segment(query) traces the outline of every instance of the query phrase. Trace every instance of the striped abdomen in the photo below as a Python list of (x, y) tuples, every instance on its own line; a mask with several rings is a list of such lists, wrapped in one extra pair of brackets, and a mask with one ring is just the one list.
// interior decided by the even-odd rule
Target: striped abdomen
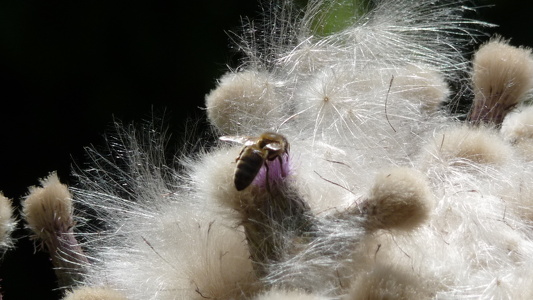
[(246, 147), (241, 154), (238, 160), (234, 176), (234, 183), (237, 190), (240, 191), (246, 188), (252, 183), (265, 161), (267, 153), (253, 148), (254, 147)]

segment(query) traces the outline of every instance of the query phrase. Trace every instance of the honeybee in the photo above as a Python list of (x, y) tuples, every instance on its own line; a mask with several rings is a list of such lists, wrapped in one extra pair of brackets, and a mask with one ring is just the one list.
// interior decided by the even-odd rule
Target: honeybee
[(268, 169), (267, 161), (272, 161), (278, 157), (280, 164), (282, 164), (282, 160), (281, 156), (289, 151), (289, 144), (286, 138), (282, 135), (271, 132), (265, 132), (258, 137), (236, 136), (223, 136), (219, 139), (223, 141), (234, 142), (244, 145), (236, 161), (237, 163), (234, 175), (234, 183), (237, 190), (239, 191), (243, 190), (251, 184), (259, 172), (263, 165)]

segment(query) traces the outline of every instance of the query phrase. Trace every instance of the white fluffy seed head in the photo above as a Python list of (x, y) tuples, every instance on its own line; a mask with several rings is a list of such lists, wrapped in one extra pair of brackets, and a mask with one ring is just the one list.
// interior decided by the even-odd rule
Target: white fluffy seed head
[(388, 266), (376, 265), (371, 271), (367, 272), (364, 271), (359, 274), (351, 285), (349, 294), (342, 299), (347, 300), (372, 300), (385, 299), (408, 300), (414, 300), (431, 299), (434, 291), (428, 290), (426, 282), (427, 279), (415, 274), (410, 270), (408, 271)]
[(528, 107), (521, 107), (507, 116), (502, 125), (501, 132), (504, 139), (512, 144), (525, 159), (529, 161), (533, 161), (533, 106)]
[(32, 231), (36, 238), (43, 240), (49, 239), (51, 235), (55, 235), (67, 232), (74, 224), (72, 217), (72, 197), (66, 185), (61, 184), (55, 172), (40, 181), (41, 187), (30, 187), (28, 195), (23, 202), (23, 213), (28, 226)]
[(525, 93), (533, 87), (533, 60), (530, 48), (514, 47), (508, 44), (508, 42), (499, 38), (496, 38), (485, 44), (475, 53), (473, 63), (472, 79), (475, 97), (473, 106), (470, 115), (470, 120), (476, 123), (482, 122), (501, 124), (506, 114), (522, 100)]
[(206, 96), (206, 104), (208, 117), (210, 121), (221, 133), (229, 135), (246, 134), (252, 134), (258, 131), (264, 131), (273, 127), (281, 119), (281, 102), (277, 96), (276, 85), (271, 75), (265, 72), (249, 70), (235, 73), (231, 72), (226, 74), (220, 79), (217, 87)]
[(447, 101), (450, 94), (451, 93), (442, 73), (436, 71), (435, 68), (428, 66), (411, 64), (399, 70), (393, 81), (393, 85), (401, 97), (413, 102), (420, 107), (420, 112), (426, 115), (430, 115), (436, 113), (443, 104), (443, 103)]
[[(180, 278), (180, 274), (176, 273), (176, 282), (183, 281), (189, 294), (188, 299), (235, 299), (244, 295), (248, 296), (256, 292), (258, 286), (256, 277), (249, 257), (250, 253), (246, 247), (244, 236), (228, 227), (230, 225), (213, 221), (213, 223), (203, 224), (201, 228), (197, 228), (197, 236), (190, 239), (192, 243), (186, 247), (182, 247), (182, 252), (191, 252), (181, 255), (173, 264), (186, 274), (186, 279)], [(188, 243), (184, 238), (181, 243)], [(193, 223), (194, 228), (200, 226)], [(173, 294), (167, 293), (168, 297)]]
[(213, 151), (210, 155), (205, 157), (198, 164), (194, 164), (195, 167), (191, 172), (190, 176), (197, 186), (199, 193), (210, 199), (214, 200), (215, 205), (221, 205), (236, 210), (240, 208), (242, 195), (248, 195), (248, 190), (238, 192), (234, 184), (234, 177), (236, 165), (236, 160), (242, 147), (237, 146), (229, 148), (223, 148), (217, 151)]
[[(248, 296), (256, 292), (257, 284), (243, 234), (234, 228), (234, 224), (223, 219), (208, 208), (197, 208), (193, 206), (167, 207), (165, 212), (160, 211), (152, 216), (133, 215), (124, 225), (118, 234), (111, 235), (112, 239), (103, 242), (110, 246), (90, 254), (97, 259), (87, 277), (87, 285), (101, 285), (110, 282), (119, 287), (128, 299), (175, 299), (177, 294), (184, 299), (237, 299)], [(192, 201), (184, 195), (179, 195), (175, 199)], [(126, 239), (121, 241), (119, 234), (123, 234)], [(141, 223), (144, 226), (133, 226)]]
[(13, 216), (13, 209), (11, 200), (6, 197), (0, 192), (0, 251), (5, 250), (13, 245), (11, 238), (11, 235), (14, 230), (16, 226), (16, 222)]
[(435, 161), (439, 161), (451, 166), (460, 167), (468, 166), (472, 163), (486, 165), (501, 166), (508, 162), (513, 154), (512, 150), (502, 139), (494, 129), (483, 127), (474, 128), (467, 126), (461, 126), (452, 128), (436, 134), (432, 141), (427, 144), (423, 156), (428, 163), (435, 163)]
[(472, 78), (476, 95), (482, 99), (488, 99), (495, 95), (499, 95), (500, 99), (504, 99), (511, 102), (501, 104), (506, 105), (516, 104), (523, 94), (533, 87), (533, 61), (531, 55), (531, 49), (520, 47), (514, 47), (509, 45), (507, 41), (497, 38), (492, 40), (483, 46), (475, 53), (473, 63), (473, 71)]
[(105, 287), (79, 287), (71, 291), (67, 292), (63, 300), (125, 300), (128, 299), (119, 292), (109, 288)]
[[(523, 182), (519, 182), (517, 186), (513, 186), (503, 190), (501, 194), (501, 198), (508, 205), (510, 213), (512, 212), (524, 220), (527, 224), (533, 224), (533, 187)], [(530, 175), (524, 179), (533, 179), (530, 173)]]
[(404, 143), (403, 140), (417, 140), (425, 130), (445, 120), (436, 108), (447, 99), (448, 89), (443, 76), (428, 66), (411, 66), (392, 67), (388, 69), (360, 70), (353, 66), (341, 66), (320, 70), (299, 82), (294, 94), (294, 117), (286, 124), (287, 130), (299, 128), (298, 134), (312, 137), (314, 143), (324, 142), (334, 146), (340, 145), (349, 146), (355, 151), (368, 147), (375, 150), (371, 153), (364, 153), (368, 157), (373, 156), (372, 160), (379, 161), (385, 159), (403, 158), (418, 150), (416, 143)]
[(371, 110), (375, 105), (360, 100), (361, 94), (368, 92), (361, 89), (369, 81), (367, 77), (362, 78), (358, 76), (355, 69), (348, 67), (333, 69), (327, 68), (317, 72), (299, 86), (295, 98), (295, 104), (296, 112), (294, 120), (298, 126), (317, 139), (339, 139), (336, 137), (349, 138), (354, 131), (360, 131), (360, 124), (375, 117)]
[(286, 290), (274, 289), (263, 293), (257, 296), (254, 300), (326, 300), (331, 298), (310, 294), (304, 291), (292, 290)]
[(517, 143), (528, 140), (533, 140), (533, 106), (529, 106), (527, 107), (523, 107), (512, 113), (508, 115), (508, 116), (502, 125), (501, 132), (505, 139), (511, 143)]
[(422, 224), (428, 217), (430, 213), (432, 205), (432, 196), (425, 178), (423, 174), (413, 169), (407, 168), (395, 168), (381, 172), (377, 175), (373, 186), (367, 199), (361, 203), (361, 209), (364, 215), (367, 219), (365, 226), (372, 230), (378, 229), (401, 230), (409, 231)]

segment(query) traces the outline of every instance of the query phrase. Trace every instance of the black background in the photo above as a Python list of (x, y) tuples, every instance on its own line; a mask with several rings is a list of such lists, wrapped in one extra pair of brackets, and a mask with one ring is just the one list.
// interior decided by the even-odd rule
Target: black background
[[(71, 183), (70, 172), (73, 162), (84, 165), (84, 146), (104, 144), (103, 134), (110, 129), (114, 118), (126, 122), (152, 119), (153, 114), (166, 116), (166, 124), (176, 137), (183, 134), (187, 117), (203, 118), (203, 98), (215, 85), (216, 80), (227, 70), (227, 65), (235, 67), (238, 55), (233, 51), (226, 31), (238, 31), (241, 16), (258, 17), (258, 3), (252, 0), (190, 1), (41, 1), (0, 0), (0, 190), (18, 205), (19, 199), (26, 194), (27, 188), (52, 171), (57, 170), (62, 182)], [(55, 278), (46, 254), (35, 251), (24, 230), (20, 229), (16, 231), (17, 248), (5, 254), (0, 266), (1, 289), (5, 299), (59, 299), (62, 292), (55, 290)], [(475, 3), (480, 6), (495, 5), (479, 8), (477, 17), (501, 26), (490, 30), (512, 39), (512, 44), (533, 46), (531, 19), (533, 3), (521, 0), (480, 0)]]

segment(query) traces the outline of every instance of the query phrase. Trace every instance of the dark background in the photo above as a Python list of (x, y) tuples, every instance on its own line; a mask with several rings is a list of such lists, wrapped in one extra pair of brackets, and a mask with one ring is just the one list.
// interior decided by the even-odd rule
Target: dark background
[[(26, 194), (27, 188), (52, 171), (57, 170), (62, 181), (73, 184), (70, 172), (73, 162), (84, 165), (84, 146), (104, 144), (103, 134), (111, 129), (113, 118), (126, 122), (148, 120), (154, 115), (166, 115), (166, 124), (176, 137), (183, 134), (187, 117), (203, 118), (203, 97), (215, 86), (215, 82), (227, 69), (227, 65), (236, 67), (238, 56), (232, 48), (226, 31), (239, 30), (241, 16), (258, 16), (258, 2), (253, 0), (185, 1), (44, 1), (0, 0), (0, 190), (18, 205), (19, 199)], [(55, 278), (46, 254), (35, 251), (24, 230), (20, 229), (16, 231), (17, 248), (5, 254), (0, 266), (1, 289), (5, 299), (59, 299), (62, 292), (55, 290)], [(533, 32), (531, 22), (532, 2), (520, 0), (478, 0), (478, 6), (497, 5), (479, 9), (477, 17), (501, 25), (491, 31), (512, 39), (512, 44), (533, 46)]]

